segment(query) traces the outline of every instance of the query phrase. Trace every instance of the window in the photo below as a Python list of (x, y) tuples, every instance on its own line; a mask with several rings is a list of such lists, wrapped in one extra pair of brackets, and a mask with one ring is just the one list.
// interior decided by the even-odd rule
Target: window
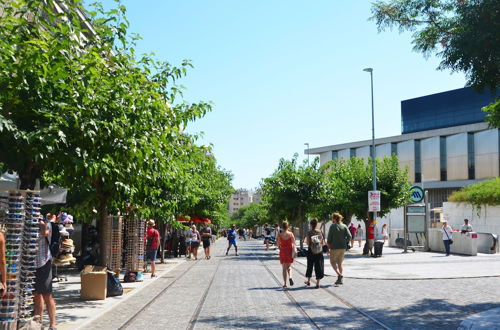
[(350, 150), (350, 156), (351, 158), (356, 157), (356, 149), (352, 148)]
[(391, 157), (392, 155), (396, 155), (398, 154), (397, 151), (397, 143), (391, 143)]
[(414, 148), (415, 172), (415, 182), (422, 182), (421, 163), (421, 155), (420, 140), (415, 140)]
[(468, 133), (468, 146), (467, 150), (468, 154), (468, 179), (471, 180), (475, 179), (475, 164), (474, 137), (474, 133)]
[(446, 137), (440, 137), (440, 180), (443, 181), (447, 181), (447, 158), (446, 141)]
[(338, 157), (338, 151), (332, 151), (332, 160), (339, 158)]

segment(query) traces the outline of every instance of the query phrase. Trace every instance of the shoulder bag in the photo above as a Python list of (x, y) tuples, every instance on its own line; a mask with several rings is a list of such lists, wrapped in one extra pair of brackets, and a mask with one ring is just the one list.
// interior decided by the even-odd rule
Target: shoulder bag
[(450, 246), (452, 243), (453, 245), (453, 241), (448, 234), (446, 230), (446, 228), (443, 228), (444, 231), (449, 241)]

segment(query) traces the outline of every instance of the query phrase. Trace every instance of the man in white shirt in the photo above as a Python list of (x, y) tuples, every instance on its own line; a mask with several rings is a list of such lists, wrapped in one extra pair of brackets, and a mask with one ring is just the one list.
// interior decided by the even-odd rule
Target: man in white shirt
[(469, 220), (468, 219), (464, 219), (464, 225), (461, 226), (461, 233), (464, 234), (470, 232), (474, 231), (473, 230), (473, 227), (469, 224)]

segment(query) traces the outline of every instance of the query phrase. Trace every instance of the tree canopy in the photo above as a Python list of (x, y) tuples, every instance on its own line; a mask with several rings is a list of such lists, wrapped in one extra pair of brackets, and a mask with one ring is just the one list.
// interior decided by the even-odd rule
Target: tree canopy
[[(413, 40), (414, 50), (423, 53), (425, 57), (435, 53), (441, 60), (438, 69), (449, 69), (453, 71), (466, 73), (467, 84), (481, 90), (488, 88), (495, 94), (499, 86), (500, 78), (500, 17), (500, 2), (495, 0), (379, 0), (373, 4), (371, 19), (375, 20), (380, 31), (390, 28), (396, 27), (401, 31), (413, 31)], [(485, 109), (489, 111), (487, 118), (491, 125), (498, 127), (499, 106), (497, 101), (497, 106)]]

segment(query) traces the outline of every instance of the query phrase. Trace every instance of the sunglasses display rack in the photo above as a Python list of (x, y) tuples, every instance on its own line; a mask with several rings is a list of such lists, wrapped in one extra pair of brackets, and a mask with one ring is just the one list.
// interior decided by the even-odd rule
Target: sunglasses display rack
[(145, 220), (141, 219), (130, 218), (125, 221), (125, 234), (126, 238), (125, 259), (125, 268), (130, 272), (142, 272), (144, 265), (144, 248), (145, 226)]
[(23, 232), (23, 252), (21, 258), (20, 289), (19, 312), (19, 318), (25, 320), (33, 317), (33, 297), (35, 270), (35, 261), (37, 252), (37, 244), (39, 233), (39, 226), (38, 224), (41, 217), (41, 201), (39, 193), (33, 192), (27, 192), (25, 198), (25, 218)]
[(0, 219), (5, 233), (7, 281), (6, 295), (0, 299), (0, 323), (2, 329), (15, 329), (19, 326), (17, 321), (24, 322), (33, 317), (33, 292), (38, 233), (39, 229), (38, 224), (40, 216), (40, 200), (38, 192), (24, 191), (9, 191), (6, 196), (1, 196)]
[(109, 216), (107, 220), (104, 224), (103, 233), (106, 243), (104, 247), (105, 258), (108, 269), (118, 274), (121, 268), (122, 248), (122, 216)]

